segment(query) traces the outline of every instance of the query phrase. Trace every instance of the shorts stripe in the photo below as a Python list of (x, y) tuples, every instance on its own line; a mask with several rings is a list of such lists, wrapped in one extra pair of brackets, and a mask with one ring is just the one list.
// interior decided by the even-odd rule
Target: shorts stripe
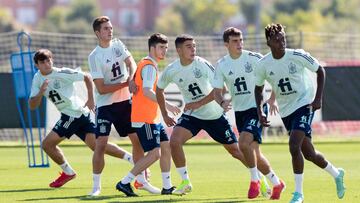
[(66, 129), (69, 127), (74, 120), (74, 117), (69, 117), (69, 120), (64, 123), (63, 127)]
[(145, 124), (146, 133), (147, 135), (147, 139), (150, 140), (153, 138), (151, 131), (151, 129), (150, 124)]

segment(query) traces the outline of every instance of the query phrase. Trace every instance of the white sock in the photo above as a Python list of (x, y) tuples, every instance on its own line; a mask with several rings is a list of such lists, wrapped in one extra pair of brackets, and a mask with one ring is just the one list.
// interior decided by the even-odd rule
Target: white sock
[(133, 181), (135, 177), (130, 171), (127, 175), (127, 176), (124, 177), (121, 181), (121, 183), (126, 184), (127, 184)]
[(64, 162), (64, 163), (60, 165), (60, 166), (65, 174), (70, 175), (74, 175), (75, 173), (75, 172), (67, 161)]
[(182, 179), (183, 180), (189, 180), (189, 176), (188, 173), (187, 168), (185, 165), (184, 167), (176, 168)]
[(258, 169), (257, 173), (260, 180), (262, 179), (263, 175)]
[(295, 180), (295, 192), (297, 192), (301, 194), (303, 194), (303, 174), (294, 174)]
[(170, 172), (162, 172), (162, 176), (163, 188), (165, 189), (169, 189), (173, 186), (171, 180)]
[(279, 185), (280, 183), (280, 181), (276, 174), (271, 170), (270, 171), (268, 174), (264, 175), (269, 179), (273, 186)]
[(101, 186), (101, 174), (94, 174), (93, 172), (93, 189), (97, 189), (98, 187), (100, 190)]
[(251, 176), (251, 181), (254, 181), (255, 182), (260, 180), (258, 176), (258, 171), (256, 167), (252, 168), (249, 168)]
[(125, 153), (123, 157), (123, 159), (129, 162), (130, 164), (134, 165), (133, 159), (131, 154), (130, 154), (126, 152)]
[(145, 172), (143, 171), (138, 175), (137, 174), (136, 179), (138, 182), (143, 184), (147, 182), (145, 175)]
[(328, 172), (332, 177), (336, 178), (339, 174), (339, 170), (333, 166), (329, 161), (327, 165), (324, 169), (324, 170)]

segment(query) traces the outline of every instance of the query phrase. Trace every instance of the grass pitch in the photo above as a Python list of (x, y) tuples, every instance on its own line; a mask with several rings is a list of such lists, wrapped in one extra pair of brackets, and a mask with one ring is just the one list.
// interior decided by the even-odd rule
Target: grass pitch
[[(142, 197), (128, 198), (115, 189), (115, 184), (132, 168), (127, 162), (107, 156), (105, 168), (102, 175), (102, 195), (95, 199), (90, 199), (85, 196), (92, 188), (92, 168), (91, 164), (92, 152), (84, 146), (61, 146), (68, 160), (77, 173), (77, 178), (69, 182), (61, 188), (57, 189), (48, 188), (48, 184), (58, 175), (59, 167), (52, 162), (50, 168), (28, 168), (26, 151), (25, 147), (0, 147), (0, 202), (79, 202), (144, 202), (148, 203), (155, 202), (260, 202), (271, 201), (262, 197), (252, 200), (247, 200), (247, 191), (249, 183), (249, 171), (238, 161), (229, 156), (220, 145), (211, 144), (187, 145), (185, 148), (190, 176), (194, 189), (192, 193), (184, 196), (171, 196), (151, 195), (143, 191), (136, 191)], [(305, 177), (304, 184), (305, 202), (325, 203), (340, 202), (360, 202), (360, 191), (356, 185), (360, 183), (360, 142), (353, 143), (323, 143), (315, 144), (316, 148), (324, 154), (334, 165), (345, 169), (345, 182), (347, 189), (344, 199), (340, 200), (337, 199), (334, 180), (329, 174), (309, 162), (305, 162)], [(262, 151), (267, 157), (278, 176), (285, 181), (287, 187), (279, 202), (289, 202), (294, 186), (290, 155), (287, 144), (262, 144)], [(152, 184), (161, 187), (161, 176), (158, 162), (150, 168), (152, 173), (151, 180)], [(180, 184), (180, 177), (172, 166), (172, 181), (174, 185)], [(123, 147), (130, 151), (130, 146)]]

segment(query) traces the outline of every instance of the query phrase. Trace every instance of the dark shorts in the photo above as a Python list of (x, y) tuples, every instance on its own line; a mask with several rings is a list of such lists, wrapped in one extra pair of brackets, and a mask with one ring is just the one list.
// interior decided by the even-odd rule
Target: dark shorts
[(95, 125), (90, 119), (90, 113), (88, 116), (82, 115), (79, 118), (71, 117), (67, 115), (63, 114), (61, 114), (61, 118), (57, 122), (53, 128), (52, 130), (57, 133), (60, 137), (65, 137), (69, 139), (73, 134), (76, 134), (81, 140), (85, 141), (86, 135), (88, 133), (95, 133)]
[(144, 152), (146, 152), (150, 151), (155, 148), (160, 147), (160, 142), (167, 141), (169, 141), (169, 139), (162, 124), (145, 124), (140, 128), (135, 128)]
[[(252, 134), (254, 138), (254, 141), (257, 141), (260, 145), (262, 142), (262, 129), (263, 129), (261, 124), (259, 121), (256, 108), (250, 108), (250, 109), (243, 111), (236, 111), (235, 113), (236, 125), (239, 133), (243, 132), (244, 131), (248, 132)], [(268, 113), (268, 107), (265, 103), (263, 106), (263, 111), (266, 115), (267, 117)]]
[(290, 135), (291, 131), (295, 130), (299, 130), (304, 132), (307, 137), (311, 138), (311, 131), (312, 133), (311, 125), (313, 118), (314, 113), (308, 105), (301, 107), (287, 117), (283, 117), (282, 120), (287, 130), (289, 135)]
[(116, 130), (121, 137), (125, 137), (129, 135), (128, 134), (136, 132), (136, 131), (131, 125), (131, 107), (130, 100), (126, 100), (121, 102), (115, 103), (97, 108), (96, 115), (96, 137), (101, 136), (109, 136), (111, 129), (111, 125), (113, 124)]
[(233, 131), (229, 122), (225, 116), (223, 114), (220, 118), (213, 120), (205, 120), (199, 119), (195, 117), (183, 114), (182, 114), (177, 123), (176, 126), (182, 127), (188, 130), (192, 133), (193, 137), (197, 135), (200, 130), (205, 130), (213, 139), (219, 143), (224, 144), (232, 144), (237, 142), (237, 139)]

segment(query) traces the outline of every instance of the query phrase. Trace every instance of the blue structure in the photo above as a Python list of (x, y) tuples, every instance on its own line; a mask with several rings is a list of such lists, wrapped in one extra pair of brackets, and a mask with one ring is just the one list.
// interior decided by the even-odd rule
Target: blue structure
[[(46, 127), (46, 112), (42, 121), (39, 108), (34, 111), (31, 111), (27, 101), (30, 95), (31, 85), (32, 79), (36, 71), (34, 66), (33, 59), (34, 52), (30, 50), (31, 43), (31, 39), (30, 35), (24, 32), (20, 32), (17, 37), (17, 43), (20, 49), (20, 52), (12, 53), (10, 57), (12, 72), (13, 83), (16, 100), (16, 104), (18, 111), (22, 128), (23, 128), (24, 136), (26, 143), (27, 147), (28, 161), (28, 165), (30, 168), (39, 167), (49, 167), (49, 161), (48, 157), (42, 149), (41, 146), (42, 140), (45, 135)], [(23, 51), (23, 40), (27, 39), (27, 51)], [(25, 100), (26, 106), (25, 110), (22, 109), (20, 104), (21, 100)], [(42, 104), (46, 105), (45, 97)], [(35, 138), (38, 136), (38, 139)]]

